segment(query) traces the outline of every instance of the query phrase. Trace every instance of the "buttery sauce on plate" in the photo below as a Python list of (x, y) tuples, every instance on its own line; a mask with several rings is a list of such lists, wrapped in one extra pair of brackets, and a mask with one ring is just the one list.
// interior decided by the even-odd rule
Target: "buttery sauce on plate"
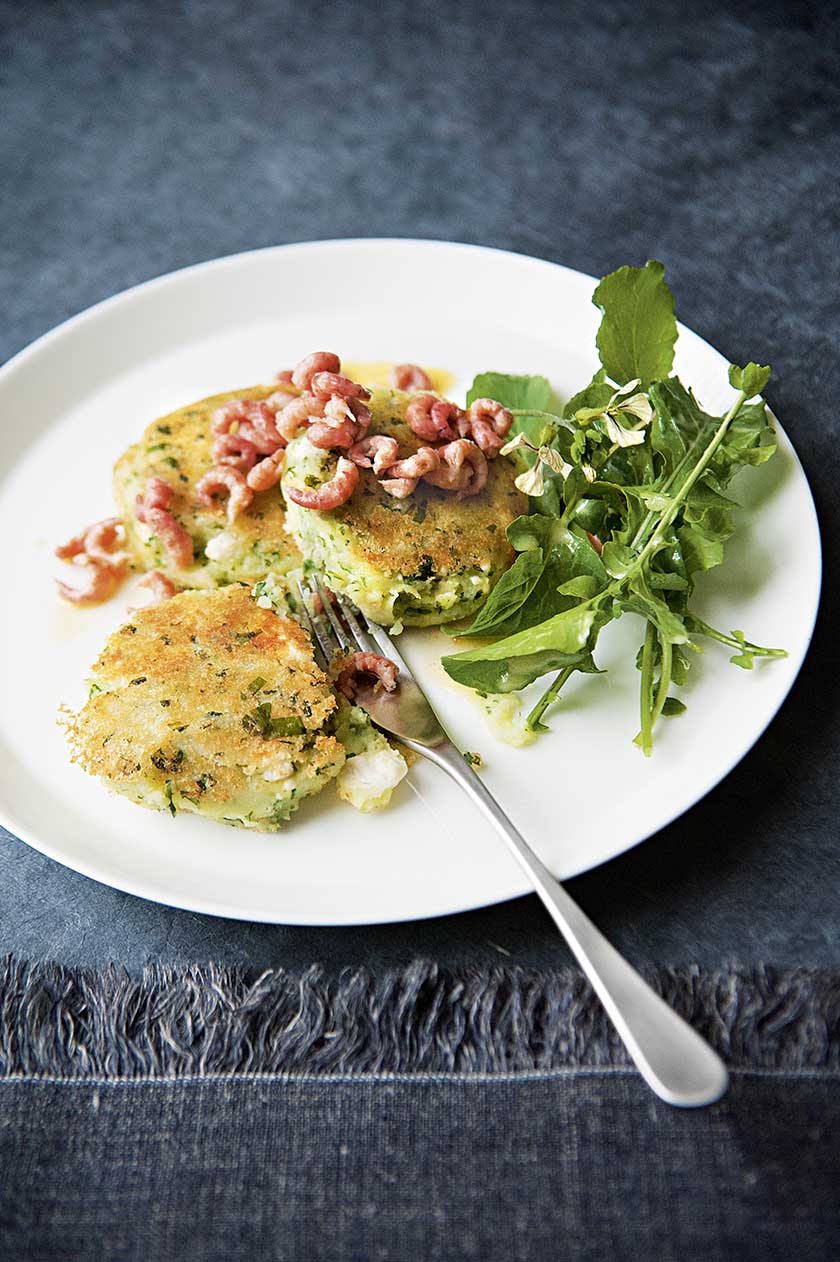
[[(342, 373), (357, 381), (369, 386), (384, 388), (391, 386), (391, 374), (396, 363), (385, 361), (348, 361), (342, 363)], [(439, 394), (446, 395), (456, 381), (455, 375), (445, 370), (424, 365), (420, 365), (431, 379), (433, 387)]]

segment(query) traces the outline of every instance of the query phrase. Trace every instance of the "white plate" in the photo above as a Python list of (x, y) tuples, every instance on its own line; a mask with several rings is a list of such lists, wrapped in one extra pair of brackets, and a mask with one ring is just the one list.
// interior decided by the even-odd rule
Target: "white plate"
[[(386, 813), (361, 817), (327, 791), (300, 811), (285, 835), (255, 835), (185, 816), (150, 813), (115, 796), (70, 764), (55, 716), (60, 701), (78, 705), (85, 695), (84, 677), (108, 631), (125, 617), (125, 592), (100, 610), (75, 610), (57, 599), (51, 577), (62, 571), (51, 548), (86, 522), (111, 513), (110, 472), (114, 460), (152, 418), (202, 396), (261, 380), (315, 347), (333, 348), (348, 360), (412, 360), (453, 370), (462, 393), (476, 372), (488, 369), (547, 374), (563, 395), (580, 388), (595, 368), (593, 279), (547, 262), (471, 246), (421, 241), (364, 240), (309, 243), (260, 251), (202, 264), (140, 286), (78, 315), (34, 344), (0, 371), (0, 408), (3, 424), (0, 536), (7, 541), (6, 613), (0, 633), (0, 815), (11, 830), (44, 853), (91, 877), (135, 894), (188, 909), (267, 922), (349, 924), (432, 916), (508, 899), (528, 889), (516, 864), (474, 810), (435, 768), (418, 764)], [(447, 681), (437, 659), (449, 643), (437, 632), (406, 633), (402, 646), (458, 744), (485, 756), (487, 783), (558, 876), (569, 877), (619, 854), (678, 817), (737, 764), (771, 720), (798, 674), (811, 634), (820, 588), (820, 542), (812, 498), (792, 446), (780, 429), (780, 453), (768, 466), (739, 476), (735, 496), (746, 506), (723, 566), (698, 584), (697, 611), (716, 626), (744, 628), (750, 639), (788, 648), (788, 659), (758, 663), (753, 673), (733, 667), (723, 646), (709, 645), (686, 691), (687, 716), (660, 724), (654, 756), (646, 761), (631, 742), (637, 728), (637, 620), (627, 616), (602, 634), (597, 656), (607, 676), (575, 678), (551, 718), (552, 732), (524, 751), (502, 746), (491, 737), (471, 695)], [(681, 327), (675, 367), (709, 409), (722, 409), (730, 396), (725, 359), (693, 333)]]

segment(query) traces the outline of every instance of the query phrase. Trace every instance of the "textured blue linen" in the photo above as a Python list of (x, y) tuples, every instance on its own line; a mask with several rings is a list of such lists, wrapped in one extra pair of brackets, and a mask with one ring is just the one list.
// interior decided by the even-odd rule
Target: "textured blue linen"
[[(65, 317), (129, 285), (191, 262), (254, 247), (329, 236), (400, 235), (465, 240), (537, 254), (598, 275), (626, 261), (665, 260), (682, 319), (733, 358), (773, 363), (770, 399), (794, 440), (814, 489), (824, 533), (827, 582), (815, 644), (795, 691), (761, 743), (710, 797), (638, 850), (573, 883), (573, 893), (633, 960), (717, 964), (726, 959), (836, 966), (838, 954), (836, 572), (840, 305), (837, 298), (840, 36), (832, 5), (783, 3), (680, 6), (652, 3), (349, 3), (217, 0), (0, 3), (0, 286), (2, 359)], [(677, 1114), (658, 1104), (631, 1074), (618, 1070), (500, 1078), (131, 1082), (9, 1080), (0, 1084), (0, 1258), (23, 1262), (131, 1259), (382, 1259), (686, 1259), (821, 1262), (838, 1256), (839, 1095), (832, 1071), (738, 1074), (728, 1099), (707, 1113)], [(569, 957), (535, 900), (420, 925), (318, 931), (236, 924), (155, 906), (95, 885), (0, 832), (0, 949), (72, 963), (219, 960), (247, 967), (403, 963), (417, 954), (482, 970), (502, 958), (552, 969)]]
[[(775, 366), (769, 397), (797, 445), (814, 488), (823, 525), (828, 579), (822, 618), (808, 664), (792, 696), (760, 745), (712, 796), (635, 852), (574, 883), (573, 892), (632, 959), (715, 964), (726, 958), (820, 965), (836, 962), (840, 908), (836, 835), (837, 680), (832, 622), (836, 615), (837, 466), (840, 312), (836, 295), (840, 142), (838, 27), (828, 5), (676, 6), (648, 3), (392, 4), (192, 3), (58, 3), (2, 4), (0, 291), (3, 295), (0, 356), (9, 355), (66, 316), (128, 285), (194, 261), (266, 244), (348, 235), (415, 235), (480, 242), (541, 255), (595, 274), (653, 255), (665, 260), (683, 320), (736, 360), (754, 358)], [(404, 962), (418, 953), (452, 963), (508, 958), (543, 966), (569, 959), (536, 899), (419, 926), (322, 930), (241, 925), (155, 906), (90, 883), (0, 832), (0, 950), (69, 962), (219, 959), (236, 964)]]

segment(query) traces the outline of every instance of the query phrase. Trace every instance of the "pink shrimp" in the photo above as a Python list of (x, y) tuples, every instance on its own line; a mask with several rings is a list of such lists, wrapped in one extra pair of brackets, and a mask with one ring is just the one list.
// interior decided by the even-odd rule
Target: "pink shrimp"
[(373, 434), (365, 437), (353, 444), (348, 453), (351, 460), (361, 468), (372, 468), (377, 476), (386, 470), (398, 460), (398, 442), (393, 437), (379, 434)]
[(85, 544), (87, 532), (89, 528), (85, 528), (65, 543), (56, 547), (54, 551), (55, 556), (63, 560), (69, 560), (85, 552)]
[(391, 374), (392, 383), (396, 389), (407, 391), (432, 390), (434, 385), (427, 373), (418, 365), (410, 363), (395, 365)]
[(502, 447), (513, 422), (513, 413), (496, 401), (486, 397), (473, 401), (464, 417), (459, 422), (458, 427), (461, 438), (471, 438), (489, 458), (494, 458)]
[(237, 516), (249, 506), (253, 498), (253, 492), (240, 471), (229, 465), (214, 466), (196, 483), (195, 492), (198, 502), (208, 507), (215, 507), (217, 496), (227, 493), (228, 497), (227, 511), (228, 521), (233, 522)]
[(389, 478), (380, 480), (380, 485), (385, 492), (395, 498), (401, 499), (406, 498), (413, 493), (417, 486), (419, 479), (415, 478)]
[(424, 476), (424, 480), (442, 489), (457, 491), (459, 500), (479, 493), (487, 483), (488, 469), (486, 457), (477, 445), (467, 439), (460, 439), (449, 443), (443, 447), (438, 449), (441, 465)]
[(245, 473), (253, 469), (257, 458), (257, 447), (242, 434), (241, 430), (235, 434), (225, 433), (218, 435), (214, 440), (212, 447), (212, 455), (213, 463), (217, 465), (223, 464), (232, 466)]
[(359, 479), (359, 471), (355, 464), (341, 456), (338, 460), (336, 470), (332, 478), (318, 488), (310, 489), (284, 485), (284, 493), (287, 499), (305, 508), (323, 511), (333, 509), (347, 502), (351, 497)]
[(341, 449), (348, 448), (363, 437), (370, 423), (371, 413), (360, 399), (346, 399), (339, 396), (332, 396), (326, 403), (324, 409), (324, 420), (313, 422), (308, 432), (309, 441), (315, 446), (324, 449)]
[(277, 372), (274, 376), (273, 380), (278, 383), (287, 385), (292, 383), (293, 374), (293, 370), (289, 369), (285, 369)]
[(310, 390), (311, 382), (314, 375), (320, 372), (339, 373), (341, 366), (339, 357), (333, 353), (322, 351), (311, 353), (299, 362), (292, 371), (291, 383), (299, 389), (305, 391)]
[(125, 561), (114, 564), (104, 564), (90, 559), (76, 567), (86, 573), (87, 580), (84, 586), (76, 588), (60, 581), (56, 582), (62, 598), (72, 603), (88, 605), (101, 603), (111, 597), (125, 575), (127, 567)]
[(168, 509), (174, 496), (174, 490), (170, 484), (160, 477), (155, 476), (148, 479), (145, 492), (142, 496), (138, 495), (136, 500), (138, 521), (144, 521), (141, 510), (148, 510), (157, 509), (164, 510)]
[(387, 471), (390, 477), (397, 479), (419, 479), (439, 467), (441, 461), (439, 451), (425, 446), (420, 448), (408, 458), (395, 462)]
[(297, 391), (285, 389), (281, 389), (274, 392), (265, 399), (265, 405), (275, 414), (289, 403), (300, 397)]
[(274, 417), (275, 426), (280, 434), (288, 443), (302, 427), (308, 425), (313, 418), (324, 417), (325, 402), (305, 393), (283, 407)]
[(146, 509), (142, 521), (158, 536), (174, 566), (179, 569), (188, 568), (194, 561), (193, 542), (189, 533), (176, 519), (172, 513), (166, 510), (153, 508)]
[(123, 522), (119, 517), (110, 517), (102, 520), (87, 527), (64, 544), (55, 548), (55, 555), (64, 560), (69, 560), (84, 553), (89, 559), (106, 564), (111, 564), (114, 560), (115, 544), (124, 544)]
[(373, 678), (375, 691), (393, 692), (397, 688), (398, 668), (392, 660), (378, 654), (359, 652), (355, 652), (347, 661), (337, 678), (336, 686), (348, 700), (353, 701), (357, 694), (360, 684)]
[(344, 399), (360, 399), (365, 400), (370, 398), (370, 392), (363, 386), (347, 377), (337, 373), (321, 371), (314, 374), (311, 378), (309, 389), (317, 397), (326, 400), (336, 397)]
[(169, 509), (175, 491), (166, 481), (158, 477), (153, 477), (148, 480), (145, 494), (136, 496), (136, 519), (146, 525), (159, 537), (173, 564), (178, 568), (188, 568), (193, 562), (193, 541), (187, 530), (179, 523)]
[(125, 542), (125, 533), (122, 520), (118, 517), (110, 517), (96, 523), (89, 527), (85, 536), (85, 552), (92, 561), (106, 565), (112, 565), (125, 559), (122, 549)]
[(457, 425), (465, 413), (453, 403), (438, 398), (434, 395), (421, 393), (413, 396), (406, 409), (405, 418), (407, 424), (418, 436), (428, 441), (453, 440), (458, 437)]
[(251, 490), (257, 492), (265, 491), (277, 484), (281, 477), (285, 452), (282, 447), (273, 454), (263, 459), (250, 470), (247, 475), (247, 483)]
[(254, 445), (258, 453), (265, 455), (272, 454), (278, 447), (285, 444), (285, 439), (276, 427), (275, 412), (266, 402), (252, 401), (248, 405), (246, 417), (239, 423), (239, 433)]
[(245, 408), (243, 400), (235, 399), (227, 402), (215, 411), (211, 422), (211, 434), (215, 437), (228, 433), (234, 424), (245, 418)]
[(158, 604), (173, 597), (178, 593), (178, 589), (172, 580), (159, 570), (155, 570), (145, 575), (138, 585), (149, 590), (153, 598), (148, 604)]

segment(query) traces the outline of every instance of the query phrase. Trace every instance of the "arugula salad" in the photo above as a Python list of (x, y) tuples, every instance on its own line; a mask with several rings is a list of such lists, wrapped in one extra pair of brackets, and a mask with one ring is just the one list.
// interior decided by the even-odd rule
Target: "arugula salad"
[(777, 448), (762, 394), (771, 370), (753, 363), (729, 368), (729, 381), (738, 394), (724, 416), (704, 413), (689, 387), (672, 374), (677, 329), (673, 299), (660, 262), (649, 261), (641, 268), (625, 266), (600, 280), (592, 299), (603, 314), (596, 341), (601, 366), (591, 381), (562, 407), (546, 377), (483, 373), (475, 379), (466, 401), (489, 396), (511, 410), (515, 419), (504, 451), (520, 468), (515, 484), (529, 496), (530, 513), (513, 520), (506, 533), (518, 556), (470, 624), (447, 634), (481, 640), (476, 647), (444, 656), (442, 664), (451, 678), (493, 700), (551, 676), (525, 721), (522, 744), (548, 729), (544, 717), (574, 672), (600, 673), (594, 658), (599, 634), (608, 623), (632, 612), (645, 622), (636, 662), (640, 675), (640, 729), (634, 741), (646, 756), (652, 753), (654, 730), (660, 718), (681, 715), (686, 707), (672, 691), (685, 683), (694, 656), (708, 638), (731, 648), (734, 665), (751, 670), (756, 657), (785, 657), (784, 649), (762, 647), (747, 640), (741, 630), (716, 630), (691, 611), (694, 576), (722, 563), (725, 543), (734, 530), (733, 503), (725, 491), (739, 468), (764, 464)]

